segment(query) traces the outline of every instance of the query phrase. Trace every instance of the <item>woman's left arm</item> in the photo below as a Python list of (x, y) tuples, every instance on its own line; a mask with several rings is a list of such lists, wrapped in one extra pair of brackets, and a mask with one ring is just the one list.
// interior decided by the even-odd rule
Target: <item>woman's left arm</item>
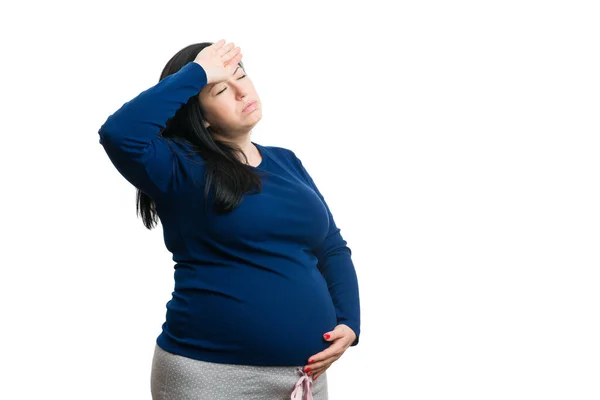
[(325, 279), (335, 307), (337, 318), (337, 325), (333, 331), (324, 332), (323, 338), (333, 344), (322, 352), (315, 355), (309, 359), (309, 364), (305, 368), (310, 368), (309, 374), (313, 374), (314, 379), (324, 372), (333, 362), (339, 358), (348, 347), (358, 345), (360, 333), (360, 308), (359, 291), (357, 275), (351, 257), (351, 251), (341, 233), (323, 196), (318, 189), (314, 181), (301, 162), (292, 152), (296, 161), (306, 180), (319, 197), (326, 207), (329, 220), (329, 230), (325, 239), (315, 251), (318, 261), (318, 267)]

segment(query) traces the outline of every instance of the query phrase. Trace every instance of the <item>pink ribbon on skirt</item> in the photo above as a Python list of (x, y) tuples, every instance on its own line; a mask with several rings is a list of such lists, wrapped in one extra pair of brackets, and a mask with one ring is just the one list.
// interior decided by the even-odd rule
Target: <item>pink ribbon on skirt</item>
[(291, 400), (313, 400), (312, 392), (312, 388), (313, 382), (311, 378), (303, 369), (303, 367), (299, 367), (298, 372), (300, 372), (302, 375), (295, 384), (295, 388), (291, 395)]

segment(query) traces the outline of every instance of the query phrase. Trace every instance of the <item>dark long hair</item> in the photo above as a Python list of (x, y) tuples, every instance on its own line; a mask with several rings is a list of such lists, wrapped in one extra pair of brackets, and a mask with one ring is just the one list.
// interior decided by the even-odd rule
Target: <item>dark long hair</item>
[[(192, 96), (176, 113), (158, 134), (168, 140), (170, 145), (173, 140), (184, 141), (193, 153), (197, 153), (204, 159), (205, 169), (205, 181), (204, 194), (205, 204), (212, 189), (214, 199), (213, 208), (217, 213), (228, 213), (238, 206), (245, 194), (256, 187), (258, 192), (262, 190), (262, 183), (258, 173), (239, 160), (238, 153), (248, 162), (247, 158), (239, 146), (231, 142), (225, 142), (214, 139), (211, 133), (212, 129), (204, 126), (205, 117), (197, 96)], [(214, 43), (208, 42), (202, 42), (185, 47), (175, 54), (166, 64), (160, 76), (160, 80), (178, 71), (188, 63), (194, 61), (200, 50)], [(152, 198), (137, 188), (136, 215), (141, 215), (144, 224), (147, 229), (152, 229), (158, 221), (156, 206)], [(239, 65), (245, 71), (243, 64), (240, 60)]]

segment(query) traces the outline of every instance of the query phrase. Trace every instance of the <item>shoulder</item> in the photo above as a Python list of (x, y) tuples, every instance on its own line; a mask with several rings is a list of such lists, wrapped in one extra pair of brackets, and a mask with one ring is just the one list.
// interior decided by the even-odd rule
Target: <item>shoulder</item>
[(280, 162), (284, 162), (287, 164), (296, 164), (297, 157), (294, 152), (290, 149), (279, 146), (267, 145), (263, 145), (259, 143), (253, 142), (259, 146), (261, 150), (265, 151), (270, 157)]
[(287, 156), (293, 155), (293, 151), (289, 149), (283, 147), (270, 145), (260, 145), (272, 154), (277, 154)]
[(284, 147), (278, 146), (265, 146), (261, 146), (266, 149), (272, 157), (276, 157), (280, 160), (290, 162), (294, 164), (298, 163), (298, 158), (293, 150)]
[(300, 175), (305, 177), (305, 171), (303, 165), (301, 161), (297, 156), (295, 152), (291, 149), (279, 146), (261, 146), (267, 152), (269, 156), (277, 161), (281, 166), (285, 166), (285, 170), (286, 169), (296, 175)]
[(284, 164), (290, 168), (295, 174), (301, 176), (303, 180), (309, 182), (311, 178), (304, 166), (300, 158), (296, 154), (292, 149), (286, 148), (278, 146), (262, 146), (268, 151), (270, 156), (277, 159), (281, 163), (279, 164)]

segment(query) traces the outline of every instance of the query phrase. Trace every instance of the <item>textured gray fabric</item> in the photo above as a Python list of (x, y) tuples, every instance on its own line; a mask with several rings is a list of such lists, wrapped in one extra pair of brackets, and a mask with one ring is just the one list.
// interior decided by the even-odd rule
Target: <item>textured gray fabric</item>
[[(156, 345), (152, 363), (151, 376), (151, 391), (153, 400), (190, 400), (194, 399), (213, 400), (289, 400), (297, 382), (302, 376), (302, 366), (262, 366), (216, 363), (197, 360), (170, 353)], [(312, 394), (314, 400), (328, 400), (327, 383), (327, 371), (315, 381), (310, 377), (312, 384)]]

